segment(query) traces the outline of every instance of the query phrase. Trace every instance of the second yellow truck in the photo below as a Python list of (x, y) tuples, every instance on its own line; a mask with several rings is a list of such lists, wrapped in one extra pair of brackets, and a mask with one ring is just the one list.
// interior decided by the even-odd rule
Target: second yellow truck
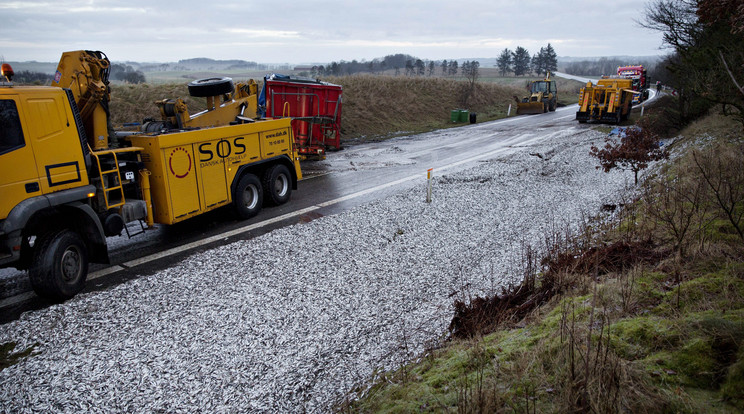
[(109, 61), (103, 53), (95, 51), (76, 51), (63, 54), (51, 87), (15, 86), (11, 81), (12, 69), (3, 65), (4, 82), (0, 84), (0, 266), (28, 270), (31, 283), (38, 295), (57, 301), (72, 297), (84, 287), (89, 262), (109, 263), (106, 236), (120, 235), (130, 222), (173, 224), (217, 208), (232, 205), (240, 217), (249, 218), (257, 214), (265, 202), (280, 204), (287, 202), (302, 176), (294, 144), (290, 118), (255, 120), (255, 84), (239, 85), (237, 93), (229, 78), (193, 82), (196, 95), (207, 97), (209, 110), (191, 117), (181, 101), (164, 101), (160, 105), (164, 120), (149, 125), (146, 131), (115, 136), (109, 121)]
[(576, 114), (576, 118), (580, 123), (584, 123), (588, 121), (595, 121), (618, 124), (628, 118), (632, 109), (632, 102), (635, 92), (632, 88), (632, 80), (630, 79), (605, 77), (598, 80), (596, 85), (589, 82), (581, 90), (579, 96), (579, 109)]

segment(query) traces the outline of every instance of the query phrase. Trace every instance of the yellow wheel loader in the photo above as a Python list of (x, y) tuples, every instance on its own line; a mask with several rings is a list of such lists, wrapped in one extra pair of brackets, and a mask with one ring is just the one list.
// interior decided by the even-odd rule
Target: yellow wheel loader
[(528, 86), (531, 95), (522, 98), (514, 97), (517, 101), (517, 114), (534, 114), (545, 113), (549, 111), (555, 111), (557, 104), (557, 93), (556, 82), (550, 79), (550, 73), (548, 72), (544, 80), (538, 80), (530, 82)]

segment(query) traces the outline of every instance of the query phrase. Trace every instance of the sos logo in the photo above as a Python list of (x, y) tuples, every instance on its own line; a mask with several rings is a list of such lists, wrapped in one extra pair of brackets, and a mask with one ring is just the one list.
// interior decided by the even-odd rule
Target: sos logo
[(181, 147), (177, 147), (170, 152), (168, 162), (169, 167), (171, 174), (180, 179), (186, 177), (192, 169), (192, 161), (191, 154), (185, 149)]
[(246, 152), (246, 145), (242, 143), (244, 141), (244, 137), (237, 137), (231, 141), (224, 139), (219, 140), (216, 144), (212, 143), (204, 143), (199, 145), (200, 162), (208, 162), (216, 158), (215, 156), (221, 159), (224, 159), (233, 155), (240, 155)]

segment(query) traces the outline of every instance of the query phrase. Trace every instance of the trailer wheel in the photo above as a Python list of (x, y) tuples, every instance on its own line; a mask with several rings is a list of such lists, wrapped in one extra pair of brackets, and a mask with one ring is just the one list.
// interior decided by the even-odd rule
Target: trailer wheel
[(72, 297), (83, 289), (86, 281), (88, 268), (88, 253), (85, 243), (77, 233), (69, 230), (63, 230), (44, 235), (37, 242), (38, 247), (34, 249), (33, 261), (29, 271), (30, 281), (35, 292), (40, 296), (53, 301), (62, 301)]
[(219, 78), (208, 78), (196, 80), (188, 83), (188, 90), (190, 95), (194, 97), (208, 97), (231, 93), (234, 91), (234, 85), (232, 79), (228, 77), (221, 77)]
[(290, 173), (287, 167), (281, 164), (276, 164), (265, 171), (262, 182), (265, 193), (265, 197), (275, 205), (280, 205), (286, 203), (290, 198), (292, 189)]
[(233, 197), (233, 204), (237, 213), (241, 218), (246, 219), (254, 217), (261, 210), (263, 201), (263, 193), (261, 184), (258, 178), (254, 175), (249, 173), (242, 176), (236, 188)]

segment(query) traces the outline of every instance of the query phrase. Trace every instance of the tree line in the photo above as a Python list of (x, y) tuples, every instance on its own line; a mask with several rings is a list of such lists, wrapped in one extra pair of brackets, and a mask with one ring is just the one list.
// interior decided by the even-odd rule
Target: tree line
[(350, 62), (343, 61), (330, 63), (326, 65), (318, 65), (312, 66), (311, 71), (312, 76), (337, 76), (350, 75), (358, 73), (381, 73), (392, 69), (395, 75), (416, 76), (455, 76), (459, 73), (464, 76), (471, 77), (473, 69), (479, 67), (481, 63), (474, 61), (465, 61), (461, 66), (457, 60), (445, 60), (439, 61), (425, 60), (406, 54), (393, 54), (367, 62), (354, 60)]
[(546, 47), (541, 47), (539, 52), (531, 56), (528, 50), (520, 46), (513, 51), (506, 48), (502, 51), (497, 60), (497, 66), (502, 76), (506, 76), (507, 73), (513, 72), (515, 76), (527, 75), (534, 73), (539, 75), (544, 74), (549, 71), (553, 72), (557, 70), (557, 53), (549, 42)]
[(144, 73), (138, 70), (135, 70), (131, 65), (117, 64), (115, 63), (110, 65), (110, 79), (114, 80), (118, 80), (127, 83), (134, 84), (145, 83), (146, 79)]
[[(145, 83), (146, 79), (144, 73), (128, 65), (118, 64), (115, 63), (110, 65), (110, 71), (109, 78), (112, 80), (117, 80), (126, 83), (134, 84)], [(14, 75), (14, 81), (19, 84), (46, 85), (50, 85), (53, 79), (53, 75), (41, 72), (25, 71), (20, 71)]]
[(564, 68), (565, 72), (573, 75), (584, 76), (612, 75), (616, 74), (618, 66), (625, 66), (631, 64), (638, 64), (643, 65), (646, 69), (651, 70), (655, 66), (655, 62), (629, 62), (617, 59), (603, 57), (596, 60), (588, 60), (578, 61), (566, 64)]

